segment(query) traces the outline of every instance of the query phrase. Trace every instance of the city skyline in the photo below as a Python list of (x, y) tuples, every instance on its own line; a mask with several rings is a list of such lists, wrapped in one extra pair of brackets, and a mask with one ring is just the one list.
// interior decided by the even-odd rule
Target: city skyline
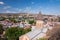
[(38, 13), (40, 11), (44, 14), (49, 14), (60, 15), (60, 0), (0, 0), (0, 13), (18, 13), (23, 12), (27, 13), (25, 12), (34, 13)]

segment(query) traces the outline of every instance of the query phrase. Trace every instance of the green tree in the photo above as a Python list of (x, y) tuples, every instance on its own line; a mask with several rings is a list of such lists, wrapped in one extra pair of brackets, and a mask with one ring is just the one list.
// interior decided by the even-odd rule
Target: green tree
[(30, 31), (30, 30), (17, 27), (11, 27), (13, 28), (8, 28), (6, 31), (6, 36), (8, 39), (9, 40), (17, 40), (19, 37), (20, 36)]
[(0, 17), (0, 21), (2, 21), (6, 19), (5, 17)]
[(7, 18), (12, 22), (16, 23), (19, 22), (15, 19), (17, 18)]
[(31, 28), (26, 28), (28, 29), (24, 29), (24, 33), (28, 33), (30, 30), (31, 32)]
[(29, 20), (29, 24), (31, 24), (35, 23), (35, 20)]
[(4, 33), (3, 32), (3, 26), (4, 25), (0, 24), (0, 34)]

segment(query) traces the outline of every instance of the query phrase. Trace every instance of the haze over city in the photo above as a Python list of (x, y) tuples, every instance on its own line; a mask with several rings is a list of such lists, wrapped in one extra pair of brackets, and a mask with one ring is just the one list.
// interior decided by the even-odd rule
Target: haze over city
[(22, 13), (20, 12), (29, 13), (38, 13), (40, 11), (44, 14), (49, 14), (60, 15), (60, 0), (0, 0), (0, 13)]

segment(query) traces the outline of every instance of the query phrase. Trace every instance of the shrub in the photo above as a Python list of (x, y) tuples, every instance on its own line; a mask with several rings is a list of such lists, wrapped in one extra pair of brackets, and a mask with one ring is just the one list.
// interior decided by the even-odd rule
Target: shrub
[(38, 38), (40, 39), (36, 39), (39, 40), (47, 40), (47, 38)]

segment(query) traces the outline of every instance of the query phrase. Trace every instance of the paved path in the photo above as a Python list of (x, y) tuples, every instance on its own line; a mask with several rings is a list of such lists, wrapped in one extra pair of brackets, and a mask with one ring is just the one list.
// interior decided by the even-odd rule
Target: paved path
[(41, 29), (36, 29), (33, 31), (31, 31), (26, 34), (30, 39), (31, 40), (36, 40), (37, 39), (45, 36), (47, 31), (49, 30), (47, 29), (52, 29), (52, 27), (48, 26), (50, 27), (44, 27)]

